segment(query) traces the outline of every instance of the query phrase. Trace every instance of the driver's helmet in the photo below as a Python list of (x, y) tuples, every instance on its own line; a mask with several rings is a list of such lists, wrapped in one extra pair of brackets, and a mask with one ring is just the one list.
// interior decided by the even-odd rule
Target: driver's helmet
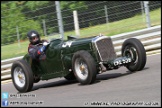
[(27, 35), (28, 38), (31, 44), (35, 45), (39, 43), (40, 41), (40, 36), (38, 32), (34, 30), (32, 30), (28, 32)]

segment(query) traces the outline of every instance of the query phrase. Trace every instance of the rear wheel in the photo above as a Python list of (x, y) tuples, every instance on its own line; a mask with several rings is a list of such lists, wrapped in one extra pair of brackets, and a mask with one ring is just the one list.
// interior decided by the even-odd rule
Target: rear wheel
[(27, 92), (31, 90), (33, 86), (33, 81), (34, 83), (33, 78), (33, 74), (31, 69), (29, 65), (28, 63), (27, 65), (27, 62), (23, 60), (17, 60), (19, 61), (15, 61), (12, 66), (11, 71), (11, 75), (13, 83), (16, 89), (20, 92)]
[(72, 63), (74, 74), (78, 81), (82, 84), (90, 84), (94, 82), (96, 78), (97, 69), (96, 68), (95, 62), (93, 58), (90, 53), (89, 53), (86, 51), (79, 51), (75, 53), (72, 60)]
[(134, 38), (129, 38), (131, 39), (127, 39), (126, 42), (125, 40), (122, 46), (122, 56), (130, 57), (132, 58), (132, 62), (128, 64), (126, 64), (127, 69), (133, 72), (134, 71), (139, 71), (143, 69), (146, 63), (146, 52), (143, 45), (138, 39)]

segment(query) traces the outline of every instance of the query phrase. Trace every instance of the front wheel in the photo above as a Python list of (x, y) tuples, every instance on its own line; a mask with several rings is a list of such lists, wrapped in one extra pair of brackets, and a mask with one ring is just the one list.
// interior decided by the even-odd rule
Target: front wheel
[(94, 82), (96, 78), (97, 69), (96, 68), (95, 62), (93, 58), (90, 53), (89, 53), (86, 51), (82, 51), (84, 50), (80, 51), (79, 51), (74, 54), (72, 61), (72, 65), (75, 77), (76, 77), (78, 81), (82, 84), (90, 84)]
[(27, 62), (23, 60), (17, 60), (19, 61), (15, 61), (12, 66), (11, 71), (11, 75), (13, 83), (16, 89), (20, 92), (27, 92), (31, 90), (33, 86), (33, 82), (35, 81), (33, 81), (34, 77), (33, 79), (33, 74), (31, 69), (29, 65), (28, 63), (27, 65)]
[(132, 61), (131, 63), (127, 64), (126, 65), (127, 69), (133, 72), (134, 71), (139, 71), (143, 69), (146, 63), (146, 52), (143, 45), (138, 39), (134, 38), (129, 38), (131, 39), (127, 39), (126, 42), (125, 40), (122, 46), (122, 56), (131, 57)]

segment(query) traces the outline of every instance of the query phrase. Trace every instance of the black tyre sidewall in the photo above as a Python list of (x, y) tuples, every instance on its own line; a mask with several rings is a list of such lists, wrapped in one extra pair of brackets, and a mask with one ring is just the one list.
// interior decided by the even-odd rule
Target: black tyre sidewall
[[(90, 54), (89, 52), (82, 50), (83, 51), (79, 51), (74, 54), (72, 61), (72, 65), (74, 73), (75, 76), (80, 83), (84, 85), (86, 84), (90, 84), (94, 82), (96, 79), (96, 75), (97, 71), (94, 59), (93, 58)], [(77, 58), (81, 58), (86, 64), (88, 68), (88, 77), (84, 80), (83, 80), (80, 78), (78, 76), (75, 71), (75, 61)]]
[[(11, 71), (11, 75), (13, 83), (16, 89), (20, 92), (27, 92), (31, 90), (32, 89), (34, 80), (33, 79), (33, 74), (31, 69), (29, 65), (28, 63), (27, 65), (27, 62), (23, 60), (17, 60), (19, 61), (15, 61), (12, 66)], [(14, 69), (17, 67), (21, 67), (23, 70), (25, 77), (25, 83), (24, 87), (20, 87), (15, 83), (14, 76)]]
[(131, 65), (131, 64), (126, 65), (127, 69), (133, 72), (134, 71), (139, 71), (143, 69), (146, 63), (146, 52), (143, 45), (138, 39), (134, 38), (129, 38), (131, 39), (127, 39), (126, 42), (125, 40), (122, 46), (122, 56), (125, 48), (125, 47), (129, 45), (134, 47), (136, 49), (138, 56), (138, 60), (136, 64), (135, 65)]

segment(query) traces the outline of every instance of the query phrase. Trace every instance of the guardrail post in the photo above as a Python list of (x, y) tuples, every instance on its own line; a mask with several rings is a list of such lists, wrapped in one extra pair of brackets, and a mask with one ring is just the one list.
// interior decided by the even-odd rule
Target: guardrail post
[(77, 36), (80, 36), (79, 26), (78, 17), (77, 11), (73, 11), (74, 22), (75, 32)]
[(109, 27), (108, 22), (109, 24), (108, 15), (107, 6), (105, 4), (104, 8), (105, 12), (106, 22), (107, 29), (109, 29)]
[(146, 23), (148, 28), (151, 27), (151, 24), (149, 12), (149, 5), (148, 7), (149, 1), (144, 1), (144, 5), (146, 17)]
[(145, 22), (144, 10), (143, 1), (139, 2), (141, 3), (141, 12), (142, 14), (143, 22)]
[(108, 17), (107, 6), (105, 5), (104, 7), (105, 11), (106, 23), (110, 22), (108, 21)]
[(64, 32), (63, 28), (62, 17), (61, 12), (60, 5), (59, 1), (55, 1), (56, 7), (57, 16), (59, 28), (60, 37), (63, 39), (64, 39)]

